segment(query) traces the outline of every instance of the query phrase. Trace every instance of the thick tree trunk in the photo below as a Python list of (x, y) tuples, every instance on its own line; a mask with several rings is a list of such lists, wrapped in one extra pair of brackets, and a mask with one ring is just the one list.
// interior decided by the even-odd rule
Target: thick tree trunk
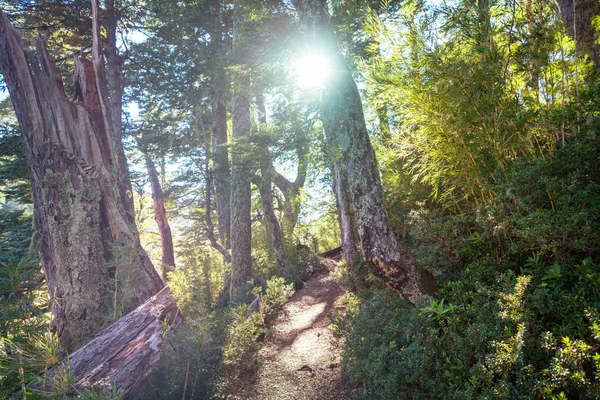
[(167, 273), (175, 270), (175, 262), (173, 241), (171, 231), (164, 204), (164, 195), (155, 165), (150, 155), (145, 154), (146, 165), (151, 186), (154, 209), (155, 220), (157, 224), (161, 240), (162, 258), (162, 263), (161, 267), (163, 281), (167, 282)]
[[(231, 189), (231, 248), (232, 262), (230, 290), (230, 298), (234, 299), (250, 275), (252, 267), (251, 247), (251, 168), (238, 142), (237, 147), (233, 153), (231, 171), (232, 176)], [(248, 67), (243, 60), (239, 62), (240, 69), (234, 78), (233, 111), (233, 141), (238, 141), (249, 135), (251, 128), (250, 97), (250, 79)], [(244, 16), (244, 7), (241, 0), (236, 0), (235, 5), (235, 11), (233, 33), (233, 49), (239, 59), (244, 51), (243, 46), (243, 34), (240, 25)]]
[[(70, 378), (70, 395), (75, 396), (87, 388), (99, 389), (108, 394), (117, 389), (123, 398), (148, 376), (159, 360), (165, 329), (164, 321), (168, 322), (169, 327), (182, 321), (174, 299), (168, 286), (162, 290), (139, 307), (96, 335), (89, 343), (73, 353), (57, 367), (50, 370), (45, 378), (46, 384), (53, 379), (64, 379), (64, 375)], [(45, 388), (39, 383), (30, 388), (45, 394)]]
[(562, 20), (565, 24), (568, 33), (576, 43), (578, 51), (588, 54), (595, 67), (596, 72), (600, 71), (600, 46), (596, 42), (597, 34), (593, 25), (593, 19), (600, 14), (600, 3), (596, 0), (558, 0), (558, 4)]
[(399, 245), (390, 226), (384, 207), (384, 197), (375, 155), (366, 126), (360, 96), (350, 70), (337, 45), (327, 6), (326, 0), (293, 0), (305, 30), (312, 51), (327, 54), (333, 64), (332, 70), (336, 72), (325, 85), (321, 107), (321, 116), (325, 130), (331, 132), (332, 137), (337, 139), (347, 174), (363, 256), (368, 267), (374, 275), (383, 280), (387, 286), (410, 299), (420, 297), (423, 293), (420, 283), (420, 277), (414, 262)]
[[(41, 259), (51, 299), (52, 324), (64, 349), (71, 351), (87, 341), (103, 326), (111, 308), (113, 317), (117, 315), (117, 308), (130, 309), (138, 305), (162, 288), (163, 284), (139, 242), (136, 230), (129, 223), (124, 199), (120, 196), (116, 180), (111, 172), (115, 166), (115, 151), (102, 92), (103, 88), (91, 62), (84, 58), (77, 58), (75, 75), (76, 101), (72, 102), (66, 98), (60, 74), (40, 39), (37, 43), (37, 58), (26, 52), (20, 36), (11, 26), (5, 14), (0, 11), (0, 71), (5, 79), (21, 129), (34, 195), (35, 225), (39, 233)], [(94, 46), (94, 58), (98, 58), (98, 47)], [(110, 286), (111, 277), (115, 279), (114, 288)], [(125, 286), (124, 278), (130, 282), (131, 286)]]

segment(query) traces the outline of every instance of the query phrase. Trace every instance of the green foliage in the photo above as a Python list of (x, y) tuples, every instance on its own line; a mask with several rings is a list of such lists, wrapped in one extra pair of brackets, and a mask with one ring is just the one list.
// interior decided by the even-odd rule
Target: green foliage
[[(343, 357), (349, 379), (356, 381), (367, 380), (370, 398), (484, 398), (531, 399), (565, 395), (569, 398), (594, 398), (600, 384), (595, 377), (599, 370), (593, 364), (598, 343), (596, 311), (600, 300), (598, 279), (590, 276), (590, 283), (596, 290), (583, 291), (575, 285), (556, 290), (548, 286), (544, 280), (527, 275), (504, 274), (493, 280), (484, 278), (497, 268), (492, 262), (472, 266), (460, 279), (448, 283), (442, 290), (443, 300), (434, 301), (419, 309), (407, 308), (406, 302), (385, 291), (379, 292), (363, 305), (355, 318), (354, 329), (346, 333), (348, 343)], [(589, 270), (573, 269), (573, 280), (588, 280)], [(581, 321), (580, 327), (573, 323), (574, 318)]]
[(294, 289), (293, 284), (286, 284), (284, 277), (276, 277), (274, 276), (266, 282), (266, 287), (263, 292), (259, 289), (257, 294), (260, 298), (261, 304), (261, 311), (264, 315), (264, 318), (267, 319), (275, 315), (286, 303), (294, 293)]

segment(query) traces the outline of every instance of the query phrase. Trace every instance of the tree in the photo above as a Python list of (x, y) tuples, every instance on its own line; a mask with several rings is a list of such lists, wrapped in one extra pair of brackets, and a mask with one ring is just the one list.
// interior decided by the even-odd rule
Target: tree
[(360, 96), (350, 70), (336, 43), (334, 32), (330, 19), (326, 0), (294, 0), (293, 2), (305, 30), (310, 51), (326, 54), (332, 59), (335, 75), (324, 84), (321, 112), (324, 128), (337, 142), (341, 151), (342, 159), (346, 169), (363, 256), (370, 271), (385, 282), (387, 286), (409, 298), (417, 297), (423, 294), (423, 290), (432, 289), (420, 287), (420, 277), (413, 260), (399, 245), (389, 224), (384, 207), (383, 192), (375, 155), (366, 126)]
[(248, 50), (244, 46), (244, 37), (247, 21), (248, 5), (244, 4), (239, 0), (235, 2), (235, 10), (233, 34), (233, 51), (237, 59), (237, 69), (233, 84), (233, 138), (237, 145), (233, 152), (231, 164), (231, 252), (232, 258), (230, 294), (232, 300), (243, 286), (250, 275), (252, 267), (251, 248), (251, 172), (248, 157), (244, 155), (240, 145), (249, 134), (251, 129), (250, 96), (250, 73), (246, 58)]
[(578, 50), (588, 54), (590, 59), (594, 64), (596, 72), (600, 71), (600, 47), (597, 43), (598, 36), (594, 26), (594, 17), (600, 15), (600, 3), (595, 0), (558, 0), (558, 4), (561, 17), (565, 24), (567, 31), (576, 43)]
[(173, 241), (170, 226), (164, 204), (164, 195), (155, 164), (150, 155), (146, 152), (144, 156), (151, 187), (154, 209), (155, 220), (157, 224), (161, 240), (162, 260), (162, 278), (165, 283), (167, 279), (167, 273), (175, 269), (175, 261)]
[(21, 37), (11, 26), (5, 14), (0, 11), (0, 69), (9, 90), (22, 133), (26, 158), (33, 190), (35, 226), (39, 237), (39, 250), (51, 300), (52, 324), (64, 348), (70, 351), (84, 343), (102, 328), (110, 313), (113, 317), (138, 305), (162, 288), (163, 284), (142, 247), (136, 230), (132, 223), (132, 203), (126, 188), (126, 167), (120, 153), (120, 138), (113, 128), (120, 123), (120, 114), (110, 108), (108, 90), (105, 82), (103, 54), (101, 44), (98, 2), (93, 1), (93, 49), (92, 62), (83, 56), (75, 57), (75, 101), (70, 101), (65, 94), (60, 73), (40, 38), (36, 41), (37, 57), (26, 51)]

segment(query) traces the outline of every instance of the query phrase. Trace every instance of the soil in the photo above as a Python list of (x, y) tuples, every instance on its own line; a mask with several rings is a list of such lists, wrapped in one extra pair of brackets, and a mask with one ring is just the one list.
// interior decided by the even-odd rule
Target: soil
[(324, 259), (325, 270), (310, 277), (305, 286), (294, 294), (272, 324), (274, 335), (258, 353), (258, 368), (253, 377), (243, 383), (229, 399), (290, 400), (338, 400), (359, 398), (363, 390), (342, 381), (340, 358), (342, 343), (334, 338), (330, 329), (330, 315), (345, 308), (338, 299), (344, 292), (330, 274), (336, 263), (333, 259)]

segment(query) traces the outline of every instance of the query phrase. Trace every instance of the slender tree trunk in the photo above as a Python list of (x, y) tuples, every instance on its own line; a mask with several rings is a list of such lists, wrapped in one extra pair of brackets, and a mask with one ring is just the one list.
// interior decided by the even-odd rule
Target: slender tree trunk
[(228, 150), (226, 146), (228, 141), (227, 132), (227, 116), (225, 100), (221, 96), (213, 102), (212, 108), (213, 120), (212, 149), (213, 169), (215, 188), (216, 211), (218, 216), (218, 224), (219, 238), (226, 248), (230, 248), (231, 224), (230, 197), (231, 193), (230, 182), (230, 171)]
[(565, 24), (568, 33), (575, 42), (578, 50), (588, 54), (595, 67), (596, 72), (600, 71), (600, 46), (595, 42), (598, 36), (593, 25), (593, 19), (600, 14), (600, 3), (596, 0), (557, 0), (561, 17)]
[(123, 59), (119, 54), (117, 47), (117, 21), (118, 15), (115, 6), (114, 0), (105, 0), (105, 21), (104, 25), (106, 33), (105, 47), (104, 51), (106, 62), (107, 81), (106, 86), (108, 115), (112, 136), (112, 145), (115, 150), (116, 155), (117, 179), (120, 196), (123, 200), (128, 224), (135, 225), (135, 216), (132, 189), (127, 161), (122, 142), (122, 97), (123, 93), (122, 78), (122, 71)]
[(219, 243), (214, 233), (214, 225), (212, 219), (212, 200), (213, 176), (213, 172), (210, 167), (211, 152), (210, 151), (210, 136), (203, 128), (203, 132), (205, 135), (205, 164), (206, 198), (205, 215), (207, 227), (207, 235), (212, 247), (219, 251), (222, 255), (226, 263), (231, 263), (232, 259), (230, 254), (226, 247), (221, 244), (225, 242)]
[[(274, 169), (272, 161), (268, 146), (264, 151), (260, 162), (261, 178), (258, 185), (263, 209), (265, 226), (267, 233), (271, 239), (272, 244), (275, 255), (278, 268), (282, 276), (285, 270), (285, 256), (284, 235), (274, 210), (273, 203), (272, 172)], [(264, 96), (261, 88), (256, 95), (256, 105), (258, 113), (258, 120), (261, 125), (267, 124), (266, 109), (264, 101)]]
[(307, 157), (308, 149), (299, 145), (297, 149), (298, 162), (296, 178), (293, 182), (288, 180), (275, 170), (271, 163), (270, 173), (272, 182), (277, 186), (284, 196), (284, 200), (281, 209), (283, 215), (282, 222), (282, 229), (283, 233), (286, 238), (291, 238), (297, 222), (300, 210), (301, 202), (299, 198), (300, 194), (305, 182), (308, 166), (308, 162)]
[(207, 30), (210, 35), (210, 44), (213, 54), (209, 62), (210, 79), (212, 119), (212, 155), (213, 165), (212, 174), (214, 178), (216, 210), (218, 218), (218, 234), (220, 241), (226, 249), (230, 249), (230, 237), (231, 221), (230, 200), (231, 190), (230, 183), (231, 179), (228, 148), (227, 111), (228, 89), (230, 85), (228, 74), (224, 72), (220, 65), (224, 57), (230, 49), (225, 39), (227, 27), (223, 27), (222, 21), (221, 0), (209, 0), (207, 11), (212, 19), (212, 23), (208, 25)]
[(363, 256), (368, 267), (374, 275), (383, 280), (387, 286), (411, 299), (422, 296), (423, 292), (420, 283), (420, 277), (413, 260), (399, 245), (390, 226), (384, 207), (384, 196), (374, 151), (366, 127), (360, 96), (350, 70), (337, 45), (327, 6), (326, 0), (293, 0), (305, 30), (312, 51), (327, 54), (331, 59), (335, 73), (325, 85), (321, 107), (321, 116), (324, 126), (338, 142), (347, 174)]
[[(251, 273), (252, 266), (251, 251), (251, 172), (247, 157), (243, 153), (238, 141), (238, 147), (233, 151), (231, 171), (232, 175), (231, 190), (231, 244), (232, 266), (230, 289), (230, 298), (235, 300), (235, 296), (244, 285)], [(242, 139), (250, 133), (251, 127), (250, 98), (250, 79), (248, 67), (244, 62), (240, 62), (240, 69), (234, 78), (233, 111), (233, 137), (234, 141)], [(244, 10), (241, 0), (235, 0), (235, 10), (233, 36), (233, 49), (238, 58), (243, 60), (243, 36), (241, 26), (243, 22)]]
[(354, 271), (354, 257), (357, 250), (354, 225), (350, 208), (350, 201), (347, 189), (348, 185), (347, 179), (343, 170), (340, 160), (335, 160), (331, 167), (333, 179), (333, 188), (336, 200), (338, 219), (341, 234), (343, 255), (349, 270)]
[(164, 205), (164, 195), (155, 165), (150, 155), (145, 154), (146, 165), (151, 186), (154, 209), (155, 220), (158, 227), (161, 240), (162, 256), (162, 278), (165, 283), (167, 280), (167, 273), (175, 270), (175, 262), (173, 241), (170, 227)]
[(283, 274), (285, 271), (285, 256), (284, 235), (274, 210), (273, 201), (274, 200), (270, 170), (273, 168), (270, 156), (266, 153), (261, 161), (261, 180), (259, 185), (261, 200), (263, 208), (265, 227), (271, 239), (279, 271)]
[[(66, 98), (59, 71), (39, 38), (37, 42), (37, 58), (27, 53), (19, 35), (11, 26), (5, 14), (0, 11), (0, 70), (6, 82), (21, 129), (34, 196), (35, 225), (39, 233), (41, 259), (51, 299), (52, 324), (65, 350), (71, 351), (87, 341), (103, 326), (112, 307), (112, 317), (117, 316), (117, 311), (126, 311), (140, 304), (164, 286), (140, 243), (135, 227), (130, 224), (117, 181), (112, 172), (115, 168), (116, 152), (107, 113), (102, 77), (98, 75), (99, 45), (98, 8), (94, 6), (94, 36), (93, 57), (96, 65), (81, 56), (75, 60), (75, 75), (76, 101), (72, 102)], [(125, 280), (136, 284), (127, 286)]]

